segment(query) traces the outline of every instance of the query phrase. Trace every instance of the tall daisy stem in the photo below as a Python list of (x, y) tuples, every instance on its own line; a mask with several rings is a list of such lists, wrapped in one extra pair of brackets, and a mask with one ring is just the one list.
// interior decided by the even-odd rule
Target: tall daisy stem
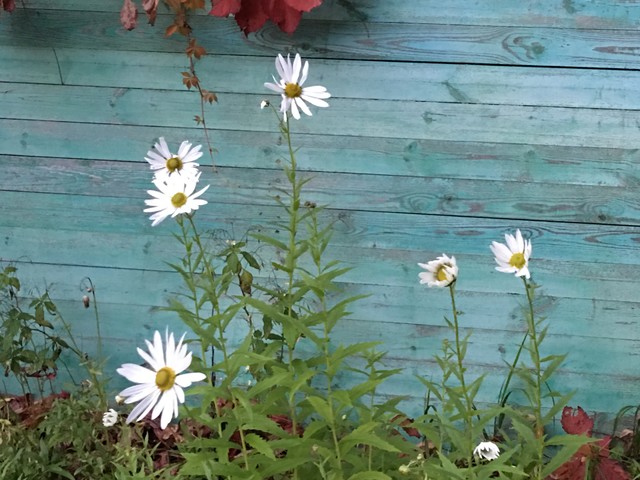
[(535, 422), (534, 427), (535, 438), (537, 439), (537, 459), (538, 463), (535, 470), (535, 478), (542, 479), (542, 471), (544, 460), (544, 427), (542, 419), (542, 368), (539, 351), (537, 325), (535, 320), (533, 304), (532, 287), (526, 278), (522, 277), (527, 296), (529, 311), (527, 317), (530, 343), (529, 351), (533, 364), (534, 384), (532, 401), (533, 405)]
[(470, 469), (472, 462), (472, 447), (474, 442), (473, 423), (472, 419), (474, 408), (473, 402), (469, 394), (465, 380), (464, 354), (460, 337), (458, 315), (455, 299), (455, 282), (452, 282), (449, 286), (452, 307), (453, 323), (455, 338), (455, 349), (458, 373), (457, 375), (465, 402), (466, 412), (464, 412), (465, 431), (468, 438), (467, 452), (469, 452), (467, 456), (467, 465)]

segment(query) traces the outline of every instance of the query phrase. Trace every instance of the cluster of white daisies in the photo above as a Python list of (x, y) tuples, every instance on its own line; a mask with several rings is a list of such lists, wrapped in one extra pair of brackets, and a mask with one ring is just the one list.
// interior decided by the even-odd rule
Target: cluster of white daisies
[[(128, 415), (127, 422), (140, 421), (151, 412), (151, 420), (160, 417), (160, 425), (164, 430), (173, 417), (178, 417), (178, 405), (186, 400), (183, 388), (187, 388), (194, 382), (203, 380), (207, 377), (202, 373), (182, 373), (191, 365), (192, 355), (183, 342), (184, 336), (176, 343), (173, 334), (166, 330), (164, 345), (160, 333), (156, 331), (152, 342), (145, 340), (149, 351), (136, 349), (146, 364), (142, 365), (125, 363), (116, 371), (136, 385), (126, 388), (115, 398), (118, 404), (124, 403), (129, 404), (139, 402)], [(174, 218), (183, 214), (190, 214), (208, 202), (200, 196), (208, 189), (209, 185), (195, 192), (201, 173), (196, 162), (203, 154), (200, 145), (194, 147), (187, 141), (182, 142), (176, 154), (172, 152), (164, 138), (160, 137), (145, 158), (154, 174), (153, 183), (157, 190), (147, 190), (152, 198), (144, 201), (147, 206), (143, 211), (151, 214), (152, 227), (169, 217)], [(278, 55), (275, 62), (276, 69), (281, 78), (273, 83), (265, 83), (266, 87), (281, 94), (280, 110), (286, 123), (289, 113), (296, 119), (300, 119), (300, 111), (310, 116), (311, 112), (305, 101), (317, 107), (328, 107), (326, 100), (331, 96), (323, 86), (303, 87), (309, 71), (309, 62), (302, 63), (300, 55), (296, 54), (294, 60)], [(103, 424), (108, 427), (117, 424), (118, 412), (113, 408), (103, 414)], [(262, 107), (269, 104), (263, 101)]]
[[(515, 235), (505, 234), (505, 244), (493, 241), (490, 247), (497, 265), (495, 270), (506, 273), (513, 273), (518, 277), (530, 278), (529, 261), (532, 251), (532, 245), (530, 240), (525, 240), (518, 228)], [(419, 273), (420, 283), (426, 284), (430, 287), (448, 287), (456, 281), (458, 274), (458, 266), (454, 256), (450, 257), (444, 254), (427, 263), (418, 263), (418, 265), (426, 271)]]

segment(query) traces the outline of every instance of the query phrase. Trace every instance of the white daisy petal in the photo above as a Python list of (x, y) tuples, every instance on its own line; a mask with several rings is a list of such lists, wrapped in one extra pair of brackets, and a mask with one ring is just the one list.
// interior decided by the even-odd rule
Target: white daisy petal
[(418, 273), (421, 284), (426, 284), (430, 287), (446, 287), (452, 284), (457, 279), (458, 273), (458, 268), (456, 260), (454, 256), (450, 257), (443, 253), (442, 255), (427, 263), (418, 263), (418, 265), (427, 271)]
[(153, 342), (145, 340), (149, 353), (138, 348), (138, 354), (151, 366), (152, 370), (136, 364), (123, 364), (116, 372), (137, 384), (123, 390), (120, 394), (126, 404), (130, 404), (138, 402), (127, 418), (127, 422), (134, 422), (142, 419), (151, 412), (152, 420), (160, 416), (160, 424), (162, 428), (166, 428), (172, 418), (178, 416), (178, 405), (186, 400), (183, 389), (195, 382), (207, 379), (205, 374), (196, 372), (178, 374), (188, 368), (191, 362), (192, 356), (183, 342), (184, 334), (176, 344), (174, 334), (167, 329), (165, 332), (164, 341), (158, 330), (154, 332)]
[(309, 116), (312, 116), (312, 113), (304, 102), (300, 97), (294, 99), (297, 105), (303, 112), (304, 113)]
[[(153, 182), (159, 191), (153, 193), (149, 192), (154, 198), (145, 200), (145, 204), (150, 206), (142, 211), (155, 214), (149, 217), (153, 222), (151, 226), (155, 226), (168, 217), (174, 217), (181, 214), (188, 214), (202, 206), (208, 203), (203, 199), (197, 199), (209, 188), (209, 184), (194, 194), (194, 192), (200, 173), (196, 171), (191, 177), (183, 176), (170, 177), (164, 181), (157, 179)], [(150, 352), (153, 357), (161, 359), (164, 364), (164, 359), (161, 351), (159, 357), (156, 356), (156, 347), (150, 347)]]
[(307, 95), (303, 94), (301, 97), (303, 100), (313, 105), (318, 107), (325, 108), (329, 106), (329, 104), (323, 100)]
[(307, 78), (309, 69), (309, 62), (307, 61), (305, 61), (302, 71), (302, 73), (299, 81), (299, 85), (303, 85), (305, 82)]
[(495, 270), (506, 273), (513, 273), (519, 277), (530, 278), (530, 273), (528, 265), (532, 250), (532, 245), (530, 240), (525, 240), (522, 235), (521, 231), (517, 228), (515, 236), (509, 234), (505, 234), (505, 244), (500, 243), (493, 241), (490, 246), (492, 252), (497, 266)]
[(151, 394), (140, 401), (133, 409), (127, 418), (126, 422), (129, 423), (141, 420), (149, 413), (155, 404), (160, 394), (159, 390), (154, 390)]
[(294, 59), (291, 77), (290, 76), (289, 82), (292, 83), (298, 83), (299, 76), (301, 69), (301, 58), (299, 54), (296, 54)]
[(330, 93), (323, 86), (316, 86), (301, 88), (308, 78), (309, 68), (309, 61), (303, 61), (298, 53), (292, 62), (289, 54), (286, 59), (279, 53), (275, 61), (276, 70), (280, 77), (279, 81), (274, 78), (274, 83), (268, 82), (264, 83), (265, 87), (281, 94), (281, 102), (279, 111), (283, 114), (283, 118), (286, 123), (289, 111), (295, 119), (301, 119), (301, 112), (308, 116), (313, 115), (307, 104), (308, 103), (320, 107), (329, 107), (328, 103), (324, 100), (331, 97)]
[(148, 396), (152, 394), (157, 388), (154, 381), (150, 383), (142, 384), (135, 385), (127, 388), (121, 392), (120, 391), (120, 396), (125, 398), (125, 403), (129, 404), (131, 403), (135, 403)]
[(146, 383), (155, 376), (155, 372), (144, 367), (136, 364), (127, 363), (122, 365), (121, 367), (117, 369), (117, 373), (123, 376), (128, 380), (134, 383)]
[(183, 374), (176, 377), (175, 383), (181, 387), (186, 388), (190, 386), (193, 382), (202, 381), (206, 379), (206, 375), (202, 373), (198, 372), (193, 372), (191, 373)]
[(185, 401), (185, 395), (183, 389), (178, 386), (174, 386), (174, 391), (176, 395), (176, 397), (179, 403), (184, 403)]

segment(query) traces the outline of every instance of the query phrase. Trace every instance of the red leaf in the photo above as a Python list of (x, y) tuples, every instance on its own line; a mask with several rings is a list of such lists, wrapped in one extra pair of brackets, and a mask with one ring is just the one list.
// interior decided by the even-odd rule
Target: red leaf
[(137, 17), (138, 13), (136, 5), (130, 0), (124, 0), (122, 8), (120, 12), (120, 21), (123, 27), (128, 30), (131, 30), (135, 28), (137, 23)]
[(595, 473), (594, 480), (631, 480), (630, 476), (618, 462), (609, 458), (605, 458), (600, 460), (596, 468)]
[(571, 407), (568, 406), (563, 408), (561, 422), (563, 428), (566, 433), (578, 435), (584, 434), (587, 436), (591, 436), (594, 422), (584, 411), (580, 406), (575, 410)]
[(237, 14), (241, 7), (241, 0), (212, 0), (212, 8), (208, 14), (220, 17), (226, 17), (231, 14)]
[(263, 0), (244, 0), (239, 11), (234, 15), (237, 23), (245, 34), (257, 31), (262, 27), (269, 17), (263, 8)]
[(322, 4), (322, 0), (284, 0), (286, 4), (295, 9), (299, 11), (305, 11), (307, 12), (316, 7)]
[(283, 31), (286, 33), (291, 34), (295, 31), (300, 21), (302, 15), (301, 11), (288, 5), (284, 0), (270, 0), (267, 4), (269, 19), (279, 27)]
[(587, 464), (582, 456), (578, 455), (574, 455), (571, 459), (562, 465), (548, 477), (548, 480), (584, 480), (585, 478)]
[(15, 0), (2, 0), (2, 4), (3, 8), (5, 11), (12, 12), (15, 8)]

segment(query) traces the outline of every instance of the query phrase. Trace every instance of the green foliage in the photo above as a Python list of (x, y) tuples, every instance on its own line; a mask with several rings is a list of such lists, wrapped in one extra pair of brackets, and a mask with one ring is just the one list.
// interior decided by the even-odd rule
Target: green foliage
[(59, 357), (63, 351), (70, 348), (67, 342), (54, 331), (53, 318), (57, 313), (57, 309), (47, 292), (34, 299), (24, 308), (20, 293), (20, 282), (16, 274), (17, 270), (13, 265), (7, 265), (0, 273), (0, 364), (3, 368), (5, 377), (11, 374), (17, 379), (25, 393), (32, 391), (30, 381), (36, 383), (39, 393), (43, 395), (45, 382), (50, 381), (57, 375)]
[(133, 429), (120, 425), (110, 428), (103, 427), (100, 418), (103, 413), (95, 408), (99, 401), (95, 388), (80, 390), (69, 398), (57, 398), (52, 401), (34, 402), (27, 411), (28, 415), (22, 420), (8, 409), (9, 414), (0, 422), (0, 478), (11, 480), (49, 480), (68, 479), (72, 480), (133, 479), (152, 479), (169, 478), (164, 469), (154, 469), (154, 448), (150, 448), (139, 427)]

